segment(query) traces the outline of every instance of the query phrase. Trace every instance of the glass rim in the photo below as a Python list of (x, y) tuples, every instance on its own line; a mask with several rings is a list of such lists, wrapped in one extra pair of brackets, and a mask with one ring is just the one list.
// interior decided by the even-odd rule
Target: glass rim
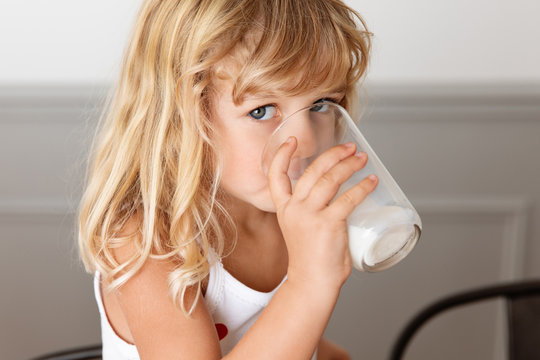
[(324, 105), (330, 105), (338, 109), (343, 113), (345, 113), (347, 120), (352, 121), (351, 117), (347, 110), (339, 104), (335, 102), (331, 101), (321, 101), (299, 109), (294, 111), (290, 114), (285, 117), (276, 128), (272, 132), (269, 138), (273, 137), (292, 117), (301, 112), (312, 108), (317, 106)]
[(355, 124), (347, 110), (339, 104), (332, 101), (321, 101), (299, 109), (294, 111), (285, 117), (283, 119), (279, 124), (272, 132), (269, 136), (262, 151), (261, 158), (261, 165), (266, 175), (268, 169), (265, 169), (264, 156), (268, 150), (272, 138), (287, 124), (288, 124), (292, 117), (302, 112), (313, 108), (314, 107), (322, 105), (328, 105), (333, 107), (339, 110), (346, 122), (350, 124), (355, 125)]

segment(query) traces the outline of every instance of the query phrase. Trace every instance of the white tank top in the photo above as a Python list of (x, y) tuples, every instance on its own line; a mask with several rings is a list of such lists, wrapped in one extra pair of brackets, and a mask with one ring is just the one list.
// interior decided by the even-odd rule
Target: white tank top
[[(253, 324), (267, 305), (279, 287), (285, 280), (272, 291), (267, 293), (256, 291), (244, 285), (225, 270), (221, 262), (217, 261), (210, 269), (209, 280), (206, 293), (204, 298), (208, 309), (214, 321), (220, 341), (220, 345), (223, 357), (229, 353), (232, 349)], [(116, 334), (108, 320), (103, 304), (100, 287), (100, 275), (97, 271), (94, 278), (94, 289), (101, 320), (103, 355), (103, 360), (139, 360), (139, 356), (135, 345), (129, 344)], [(315, 354), (312, 359), (317, 359)]]

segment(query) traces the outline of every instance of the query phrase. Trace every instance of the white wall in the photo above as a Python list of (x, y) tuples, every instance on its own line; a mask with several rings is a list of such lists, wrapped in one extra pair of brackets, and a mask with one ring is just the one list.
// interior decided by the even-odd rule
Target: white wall
[(116, 73), (121, 56), (138, 7), (142, 0), (30, 0), (26, 1), (14, 0), (0, 0), (0, 83), (6, 84), (37, 83), (100, 83), (109, 82)]
[(371, 30), (375, 35), (373, 65), (371, 75), (371, 80), (390, 82), (398, 81), (411, 82), (479, 82), (540, 81), (540, 28), (538, 24), (538, 14), (540, 14), (540, 2), (536, 0), (398, 0), (349, 0), (348, 2), (361, 12)]
[[(508, 82), (540, 81), (540, 47), (536, 45), (540, 40), (540, 29), (537, 25), (537, 17), (540, 12), (540, 2), (536, 0), (371, 0), (348, 0), (349, 4), (361, 12), (375, 36), (373, 62), (369, 77), (372, 82)], [(0, 84), (15, 83), (107, 83), (113, 79), (135, 14), (141, 0), (26, 0), (1, 0), (0, 5)]]

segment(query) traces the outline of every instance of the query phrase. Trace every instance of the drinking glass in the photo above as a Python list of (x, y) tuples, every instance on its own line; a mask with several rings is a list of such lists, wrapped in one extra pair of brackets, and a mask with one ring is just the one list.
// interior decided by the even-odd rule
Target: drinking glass
[(263, 151), (262, 166), (265, 174), (277, 150), (290, 136), (296, 137), (298, 145), (290, 163), (288, 174), (293, 187), (306, 168), (322, 153), (335, 145), (351, 142), (356, 144), (357, 150), (367, 153), (368, 161), (364, 168), (354, 173), (340, 188), (336, 196), (337, 197), (370, 174), (376, 174), (379, 179), (377, 187), (347, 218), (349, 245), (353, 266), (361, 271), (374, 272), (384, 270), (396, 264), (409, 254), (416, 244), (420, 236), (422, 227), (419, 215), (378, 157), (344, 108), (334, 102), (319, 102), (299, 110), (284, 119), (272, 133)]

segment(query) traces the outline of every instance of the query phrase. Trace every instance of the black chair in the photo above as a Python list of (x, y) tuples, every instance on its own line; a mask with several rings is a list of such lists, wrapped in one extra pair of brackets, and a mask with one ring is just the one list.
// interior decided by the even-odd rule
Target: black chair
[(31, 359), (32, 360), (102, 360), (102, 344), (96, 344), (96, 345), (74, 348), (64, 350), (52, 353), (47, 354)]
[(440, 299), (428, 306), (409, 321), (398, 337), (391, 351), (390, 360), (398, 360), (402, 359), (409, 343), (416, 333), (427, 321), (449, 309), (485, 300), (491, 300), (495, 298), (503, 298), (506, 302), (506, 307), (508, 331), (508, 339), (507, 344), (509, 360), (525, 360), (540, 359), (540, 303), (540, 280), (527, 281), (499, 284), (463, 292)]

